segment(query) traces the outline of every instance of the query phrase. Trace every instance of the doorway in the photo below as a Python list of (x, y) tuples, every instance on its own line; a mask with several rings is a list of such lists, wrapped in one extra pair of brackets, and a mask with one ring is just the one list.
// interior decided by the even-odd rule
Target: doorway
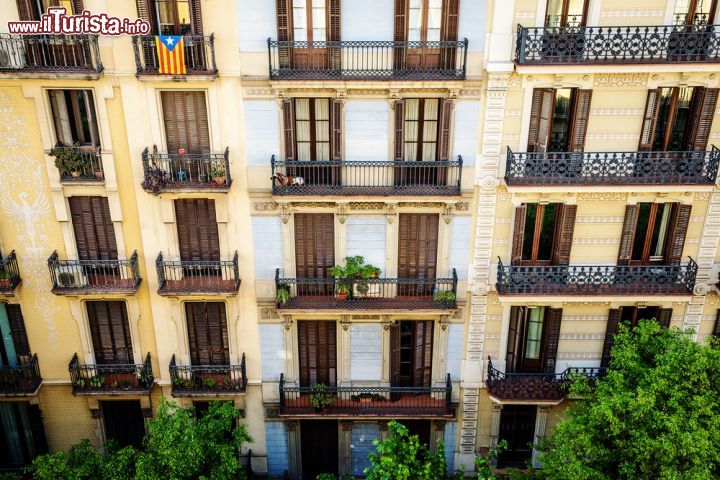
[(310, 421), (300, 421), (301, 454), (302, 458), (302, 478), (305, 480), (314, 480), (316, 476), (322, 473), (331, 473), (336, 475), (339, 473), (338, 464), (338, 426), (337, 421), (315, 420)]
[(505, 405), (502, 410), (501, 415), (499, 439), (507, 441), (508, 445), (506, 450), (501, 453), (498, 458), (498, 467), (502, 468), (507, 467), (525, 467), (527, 462), (532, 458), (532, 446), (534, 439), (535, 424), (537, 407), (534, 405)]

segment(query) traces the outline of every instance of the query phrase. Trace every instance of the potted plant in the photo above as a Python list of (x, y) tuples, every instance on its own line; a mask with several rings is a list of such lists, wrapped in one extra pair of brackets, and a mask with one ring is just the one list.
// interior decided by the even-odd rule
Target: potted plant
[(75, 387), (79, 389), (84, 389), (85, 387), (85, 379), (82, 379), (82, 378), (75, 381)]
[(78, 178), (84, 172), (89, 170), (90, 164), (89, 160), (84, 156), (77, 143), (74, 147), (58, 146), (50, 150), (49, 155), (55, 157), (55, 165), (59, 172), (61, 177), (68, 178), (66, 177)]
[(278, 286), (276, 293), (276, 303), (281, 306), (286, 304), (290, 298), (290, 292), (288, 286), (282, 285), (284, 286)]
[(216, 185), (224, 185), (226, 181), (226, 169), (224, 164), (220, 163), (212, 163), (210, 170), (210, 176)]
[(318, 412), (325, 410), (333, 401), (332, 395), (328, 391), (326, 384), (318, 384), (313, 387), (311, 396), (310, 401), (314, 409)]
[(385, 401), (385, 397), (379, 394), (375, 393), (367, 392), (362, 392), (364, 393), (356, 394), (351, 396), (351, 400), (360, 402), (361, 403), (370, 403), (374, 401)]
[(10, 282), (10, 276), (8, 272), (4, 270), (0, 270), (0, 288), (9, 288)]
[(160, 195), (163, 189), (168, 185), (169, 181), (168, 176), (162, 168), (150, 167), (144, 171), (144, 179), (141, 185), (143, 189), (156, 196)]
[(209, 389), (215, 389), (213, 388), (217, 385), (217, 381), (213, 378), (208, 378), (204, 380), (204, 386)]
[(343, 301), (347, 300), (349, 296), (349, 289), (347, 285), (343, 284), (338, 284), (335, 289), (335, 295), (336, 299)]
[(91, 377), (90, 382), (91, 389), (92, 388), (98, 389), (103, 387), (105, 383), (105, 379), (103, 376), (98, 375)]
[(456, 293), (449, 291), (441, 291), (435, 293), (434, 297), (434, 301), (438, 306), (443, 307), (453, 307), (456, 300)]

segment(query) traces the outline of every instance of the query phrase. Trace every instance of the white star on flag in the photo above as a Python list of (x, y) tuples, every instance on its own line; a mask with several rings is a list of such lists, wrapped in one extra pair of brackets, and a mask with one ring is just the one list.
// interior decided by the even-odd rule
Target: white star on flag
[(166, 42), (168, 45), (172, 45), (174, 40), (173, 39), (172, 37), (167, 37)]

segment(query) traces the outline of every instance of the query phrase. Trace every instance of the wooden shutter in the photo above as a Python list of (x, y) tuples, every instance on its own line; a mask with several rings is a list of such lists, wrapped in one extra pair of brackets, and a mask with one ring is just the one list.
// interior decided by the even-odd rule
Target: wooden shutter
[(16, 355), (20, 359), (23, 357), (30, 357), (31, 352), (23, 318), (20, 305), (14, 304), (6, 304), (5, 308), (9, 323), (10, 332)]
[(401, 371), (400, 366), (401, 362), (400, 333), (400, 326), (398, 322), (389, 328), (390, 338), (390, 381), (392, 386), (398, 385), (399, 383)]
[(295, 232), (296, 278), (330, 278), (329, 271), (335, 264), (334, 251), (334, 214), (295, 214), (294, 218)]
[(690, 219), (691, 205), (686, 205), (676, 204), (673, 209), (670, 225), (668, 232), (668, 243), (667, 264), (679, 264), (681, 260), (686, 236)]
[[(329, 27), (327, 31), (327, 41), (341, 41), (341, 0), (327, 0), (327, 7), (328, 23)], [(337, 70), (341, 68), (342, 60), (342, 49), (334, 47), (335, 48), (329, 48), (330, 62), (330, 68), (333, 70)]]
[(395, 0), (394, 19), (394, 41), (399, 42), (403, 42), (407, 40), (407, 0)]
[(555, 93), (555, 89), (535, 89), (533, 92), (533, 98), (531, 108), (531, 114), (528, 143), (528, 152), (546, 152), (550, 135), (550, 125), (552, 118), (554, 106)]
[(712, 335), (717, 338), (720, 338), (720, 309), (718, 309), (717, 312), (714, 326), (713, 330)]
[(543, 364), (542, 368), (545, 373), (555, 373), (556, 364), (562, 316), (562, 309), (554, 308), (547, 308), (545, 320), (547, 323), (545, 327), (543, 342)]
[(132, 364), (134, 360), (126, 307), (124, 301), (94, 301), (86, 303), (89, 322), (96, 364)]
[(337, 99), (333, 99), (330, 104), (331, 108), (331, 159), (339, 161), (342, 157), (342, 123), (343, 104), (341, 100)]
[(118, 258), (114, 226), (110, 216), (109, 204), (107, 197), (91, 197), (69, 197), (68, 201), (70, 208), (78, 255), (80, 260), (114, 260)]
[(201, 4), (201, 0), (190, 0), (190, 2), (192, 33), (193, 35), (202, 36), (203, 34), (202, 17)]
[(690, 118), (690, 125), (691, 139), (689, 149), (702, 151), (706, 150), (717, 102), (719, 89), (715, 88), (696, 88), (696, 93), (697, 99), (695, 99), (692, 112)]
[(672, 308), (661, 308), (659, 311), (658, 318), (657, 320), (660, 326), (666, 328), (670, 328), (670, 324), (672, 316)]
[(459, 9), (459, 0), (443, 0), (442, 13), (443, 11), (443, 21), (441, 31), (441, 41), (458, 41)]
[(404, 160), (404, 103), (402, 100), (394, 102), (394, 160), (399, 161)]
[(296, 156), (295, 151), (295, 135), (294, 131), (295, 121), (293, 101), (292, 99), (284, 99), (282, 104), (283, 116), (284, 140), (285, 156), (285, 160), (295, 160)]
[(398, 278), (423, 278), (432, 279), (436, 277), (437, 246), (439, 219), (438, 214), (412, 214), (400, 213), (399, 218), (398, 273)]
[(618, 331), (621, 317), (621, 308), (613, 308), (615, 309), (610, 309), (608, 317), (604, 342), (601, 360), (601, 367), (605, 367), (609, 366), (611, 359), (611, 351), (613, 344), (615, 335)]
[(40, 21), (40, 12), (38, 11), (37, 4), (36, 0), (17, 0), (17, 4), (19, 19), (21, 21)]
[(648, 93), (642, 126), (638, 151), (648, 151), (652, 150), (655, 129), (659, 110), (658, 107), (660, 96), (660, 89), (650, 89)]
[(81, 15), (84, 9), (83, 0), (72, 0), (72, 4), (73, 12), (74, 15)]
[(555, 248), (555, 265), (568, 265), (571, 251), (577, 209), (577, 205), (562, 205), (559, 215), (558, 236)]
[(178, 236), (178, 244), (181, 261), (220, 261), (220, 252), (219, 239), (214, 200), (199, 198), (197, 199), (178, 199), (174, 200), (175, 207), (176, 225)]
[(61, 145), (68, 146), (74, 145), (74, 141), (70, 124), (69, 113), (64, 90), (50, 90), (49, 95), (56, 136), (56, 143)]
[(621, 235), (618, 259), (618, 265), (628, 265), (630, 262), (637, 223), (640, 209), (639, 205), (627, 205)]
[(415, 342), (413, 382), (413, 386), (420, 387), (431, 387), (432, 365), (433, 333), (434, 327), (433, 321), (429, 321), (417, 321), (415, 325)]
[(291, 41), (293, 37), (292, 20), (292, 5), (289, 0), (276, 0), (276, 9), (277, 27), (278, 41)]
[(592, 90), (577, 89), (575, 93), (575, 98), (571, 119), (570, 152), (583, 152), (584, 150), (586, 133), (589, 120)]
[(227, 325), (226, 308), (224, 302), (185, 302), (190, 357), (192, 365), (230, 365), (229, 342)]
[(332, 321), (297, 321), (298, 334), (299, 370), (301, 386), (311, 386), (316, 384), (335, 385), (337, 380), (337, 373), (336, 362), (337, 358), (336, 343), (336, 323)]
[(169, 153), (177, 153), (180, 148), (185, 149), (187, 153), (210, 153), (210, 144), (208, 118), (204, 91), (163, 91), (161, 95), (163, 108), (163, 115), (166, 137), (167, 149)]
[(155, 20), (155, 5), (154, 0), (136, 0), (138, 18), (149, 22), (151, 26), (150, 34), (157, 34), (157, 24)]
[(510, 317), (508, 332), (508, 337), (506, 355), (505, 361), (506, 361), (505, 371), (508, 373), (512, 373), (517, 370), (517, 365), (520, 358), (521, 349), (519, 343), (521, 337), (520, 332), (521, 320), (524, 315), (525, 307), (511, 306)]
[(522, 205), (516, 207), (515, 212), (512, 246), (511, 261), (512, 264), (520, 264), (522, 260), (522, 254), (524, 239), (525, 222), (526, 222), (527, 205)]
[(440, 106), (439, 142), (438, 147), (438, 160), (443, 161), (448, 161), (449, 159), (451, 138), (450, 137), (451, 124), (452, 122), (453, 101), (449, 99), (443, 99)]

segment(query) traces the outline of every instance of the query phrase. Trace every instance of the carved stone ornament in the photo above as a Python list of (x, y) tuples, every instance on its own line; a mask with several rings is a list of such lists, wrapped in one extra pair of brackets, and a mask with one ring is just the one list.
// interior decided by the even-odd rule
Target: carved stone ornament
[(710, 288), (706, 283), (699, 283), (694, 286), (693, 290), (693, 294), (697, 296), (703, 296), (707, 294), (709, 292)]
[(347, 215), (346, 211), (347, 207), (345, 204), (340, 204), (338, 207), (338, 212), (336, 216), (337, 216), (338, 220), (341, 224), (345, 224), (345, 223), (347, 219)]
[(279, 408), (273, 407), (266, 407), (265, 410), (265, 418), (268, 419), (272, 419), (279, 418)]
[(617, 201), (626, 200), (627, 194), (620, 192), (593, 192), (591, 193), (579, 193), (577, 197), (579, 200), (590, 201)]
[(258, 211), (272, 211), (277, 210), (279, 206), (278, 203), (274, 202), (255, 202), (253, 205), (255, 210)]
[(389, 315), (383, 315), (382, 318), (381, 322), (384, 330), (389, 330), (390, 327), (395, 323)]
[(286, 431), (291, 432), (292, 432), (296, 431), (298, 425), (297, 421), (292, 420), (290, 421), (285, 421), (284, 424)]
[(291, 202), (291, 207), (302, 208), (334, 208), (337, 204), (334, 202)]
[(293, 322), (292, 317), (289, 315), (283, 315), (282, 318), (282, 320), (285, 330), (290, 330), (291, 327)]
[(468, 202), (456, 202), (454, 206), (455, 210), (459, 211), (460, 212), (464, 212), (469, 211), (470, 207), (470, 203)]
[(350, 315), (341, 315), (340, 322), (344, 331), (348, 331), (350, 324)]
[(499, 181), (496, 177), (488, 175), (480, 179), (479, 186), (484, 190), (493, 190), (499, 185)]
[(350, 210), (385, 210), (385, 202), (350, 202), (349, 204)]
[(277, 310), (273, 307), (261, 307), (260, 314), (261, 319), (273, 319), (278, 318)]
[(341, 430), (344, 431), (352, 431), (353, 423), (353, 421), (345, 420), (341, 420), (343, 421), (340, 421)]
[(646, 73), (600, 73), (595, 75), (594, 80), (594, 85), (604, 87), (631, 86), (641, 86), (646, 84), (648, 76)]
[(450, 315), (441, 315), (439, 323), (440, 327), (443, 331), (447, 330), (450, 317)]
[(472, 288), (472, 292), (474, 295), (481, 296), (486, 295), (490, 290), (490, 288), (488, 284), (484, 283), (475, 283)]
[(402, 208), (439, 208), (444, 207), (445, 204), (441, 202), (398, 202), (398, 206)]

